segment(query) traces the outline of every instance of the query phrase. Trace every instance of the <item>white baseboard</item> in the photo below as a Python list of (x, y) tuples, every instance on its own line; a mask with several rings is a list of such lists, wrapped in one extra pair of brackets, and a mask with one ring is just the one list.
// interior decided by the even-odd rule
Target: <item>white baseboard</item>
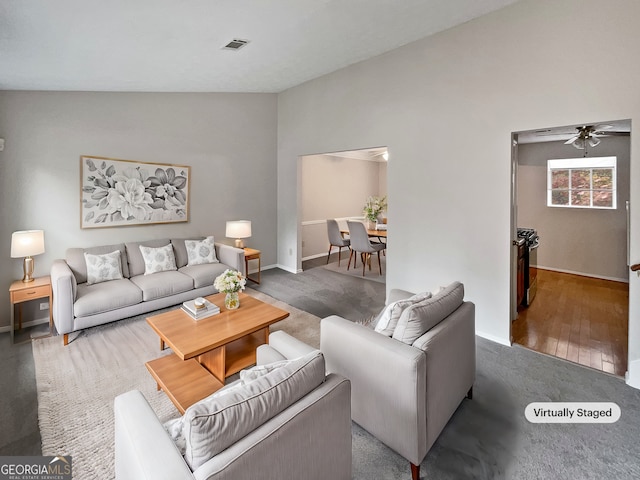
[(507, 341), (506, 339), (489, 334), (480, 331), (476, 331), (476, 335), (496, 343), (510, 347), (512, 346), (510, 341)]
[(611, 277), (596, 275), (588, 273), (574, 271), (555, 268), (542, 266), (536, 266), (536, 268), (543, 270), (552, 271), (562, 273), (571, 274), (581, 276), (605, 280), (625, 283), (629, 283), (629, 278), (623, 278)]
[[(312, 256), (303, 257), (302, 260), (303, 261), (311, 260), (316, 258), (325, 257), (327, 256), (327, 253), (318, 253), (320, 254), (310, 255)], [(332, 253), (336, 253), (337, 251), (336, 249), (336, 252), (332, 252)]]
[(636, 360), (629, 362), (627, 371), (625, 377), (626, 383), (633, 388), (640, 389), (640, 360)]
[[(22, 323), (22, 328), (26, 328), (42, 324), (49, 323), (49, 319), (50, 318), (46, 317), (45, 318), (37, 319)], [(12, 326), (8, 325), (6, 326), (0, 327), (0, 333), (10, 332), (11, 327)]]
[(287, 266), (286, 266), (279, 264), (274, 267), (279, 268), (290, 273), (296, 274), (298, 273), (302, 273), (303, 270), (301, 269), (293, 269)]

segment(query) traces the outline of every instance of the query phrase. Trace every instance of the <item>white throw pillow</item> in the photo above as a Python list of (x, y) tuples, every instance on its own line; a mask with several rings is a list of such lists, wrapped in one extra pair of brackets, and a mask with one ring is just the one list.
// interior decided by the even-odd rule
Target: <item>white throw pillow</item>
[(142, 246), (144, 245), (139, 245), (140, 250), (145, 264), (145, 270), (144, 274), (147, 275), (159, 272), (166, 271), (177, 270), (172, 244), (167, 244), (166, 246), (157, 248)]
[(464, 302), (464, 286), (459, 282), (454, 282), (430, 298), (405, 309), (400, 318), (393, 334), (393, 338), (407, 344), (412, 345), (420, 337), (455, 311)]
[(87, 271), (87, 284), (90, 285), (112, 280), (123, 279), (120, 258), (120, 250), (115, 251), (110, 253), (97, 255), (86, 253), (84, 253)]
[(423, 292), (414, 295), (406, 299), (396, 301), (389, 304), (383, 309), (379, 316), (376, 324), (375, 331), (389, 337), (393, 336), (394, 331), (404, 310), (410, 306), (425, 300), (431, 297), (431, 292)]
[(184, 240), (188, 258), (187, 266), (215, 263), (220, 263), (216, 257), (214, 242), (214, 236), (210, 236), (202, 240)]

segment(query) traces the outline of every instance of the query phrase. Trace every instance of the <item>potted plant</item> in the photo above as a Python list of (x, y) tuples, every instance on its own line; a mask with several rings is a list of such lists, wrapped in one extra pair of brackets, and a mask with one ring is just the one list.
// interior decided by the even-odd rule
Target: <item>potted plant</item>
[(379, 197), (375, 196), (369, 196), (363, 209), (363, 213), (369, 229), (374, 229), (377, 222), (382, 213), (386, 211), (387, 207), (387, 201), (386, 196)]

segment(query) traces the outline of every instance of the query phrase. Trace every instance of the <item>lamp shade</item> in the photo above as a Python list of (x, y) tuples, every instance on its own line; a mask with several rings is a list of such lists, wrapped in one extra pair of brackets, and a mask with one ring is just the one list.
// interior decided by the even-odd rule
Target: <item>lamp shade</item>
[(245, 220), (239, 220), (235, 221), (226, 221), (226, 236), (229, 238), (234, 238), (238, 239), (251, 237), (252, 233), (251, 228), (251, 221)]
[(27, 231), (17, 231), (12, 234), (11, 249), (11, 258), (28, 257), (41, 254), (45, 252), (44, 243), (44, 234), (43, 230), (31, 230)]

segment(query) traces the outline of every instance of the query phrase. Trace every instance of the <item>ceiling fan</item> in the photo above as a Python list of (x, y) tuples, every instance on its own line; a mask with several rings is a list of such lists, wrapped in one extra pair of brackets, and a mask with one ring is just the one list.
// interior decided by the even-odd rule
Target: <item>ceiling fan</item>
[(631, 132), (621, 131), (615, 131), (611, 130), (614, 126), (606, 124), (601, 124), (599, 125), (587, 125), (576, 127), (577, 133), (566, 141), (565, 144), (569, 145), (570, 144), (579, 149), (585, 149), (587, 145), (593, 147), (599, 145), (601, 141), (598, 137), (603, 136), (629, 136)]

